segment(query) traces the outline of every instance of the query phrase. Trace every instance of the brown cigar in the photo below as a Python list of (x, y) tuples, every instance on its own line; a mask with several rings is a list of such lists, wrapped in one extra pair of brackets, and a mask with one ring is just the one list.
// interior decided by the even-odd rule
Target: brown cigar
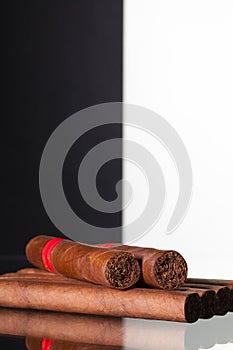
[(184, 286), (187, 287), (213, 290), (216, 294), (214, 313), (216, 315), (224, 315), (229, 311), (231, 302), (231, 292), (230, 288), (226, 287), (223, 285), (206, 284), (198, 283), (193, 283), (185, 282)]
[(65, 281), (64, 276), (62, 281), (38, 279), (31, 276), (23, 278), (16, 274), (15, 277), (0, 277), (0, 306), (9, 307), (67, 312), (83, 313), (123, 317), (145, 318), (152, 319), (169, 320), (183, 322), (194, 322), (199, 318), (201, 306), (200, 298), (197, 293), (187, 293), (184, 291), (167, 291), (156, 289), (136, 288), (123, 291), (109, 288), (105, 286), (91, 284), (87, 282), (70, 280)]
[(229, 280), (215, 279), (205, 279), (195, 278), (191, 278), (186, 280), (188, 281), (186, 282), (191, 283), (207, 284), (216, 285), (225, 286), (231, 289), (231, 301), (229, 309), (229, 311), (233, 312), (233, 280)]
[(178, 252), (171, 250), (160, 250), (152, 248), (147, 248), (137, 247), (125, 245), (119, 245), (111, 243), (107, 244), (98, 245), (109, 249), (122, 250), (131, 253), (140, 261), (142, 268), (142, 278), (144, 283), (152, 287), (164, 289), (176, 289), (180, 287), (185, 281), (187, 277), (188, 269), (187, 264), (184, 258)]
[(137, 260), (135, 258), (131, 253), (121, 251), (117, 252), (112, 250), (108, 250), (63, 239), (59, 239), (47, 236), (38, 236), (29, 241), (26, 247), (26, 254), (29, 261), (35, 266), (47, 269), (48, 271), (60, 273), (66, 276), (93, 283), (105, 285), (109, 287), (120, 289), (125, 289), (130, 287), (138, 281), (140, 276), (140, 267)]
[(29, 350), (50, 350), (48, 349), (55, 350), (119, 350), (122, 348), (120, 347), (99, 345), (93, 344), (77, 343), (47, 338), (37, 338), (27, 337), (25, 341), (26, 348)]
[[(192, 288), (180, 287), (179, 290), (184, 291), (190, 294), (196, 293), (200, 296), (201, 300), (201, 309), (199, 318), (207, 319), (213, 317), (215, 310), (216, 294), (213, 290), (196, 288)], [(28, 278), (26, 279), (45, 280), (53, 280), (54, 284), (57, 281), (62, 281), (67, 282), (67, 279), (60, 275), (53, 274), (43, 270), (39, 269), (27, 268), (29, 269), (22, 269), (14, 273), (10, 273), (2, 275), (2, 277), (11, 277), (15, 278), (15, 274), (17, 273), (19, 279), (23, 279)], [(69, 284), (76, 280), (69, 279)]]

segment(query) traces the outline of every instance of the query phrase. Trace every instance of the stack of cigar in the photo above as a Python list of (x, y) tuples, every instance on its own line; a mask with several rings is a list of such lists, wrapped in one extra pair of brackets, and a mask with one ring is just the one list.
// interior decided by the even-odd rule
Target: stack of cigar
[(28, 259), (36, 268), (24, 269), (14, 273), (10, 273), (0, 276), (0, 306), (7, 307), (67, 312), (111, 316), (156, 319), (191, 323), (196, 321), (200, 318), (210, 318), (214, 315), (224, 315), (229, 311), (233, 311), (233, 281), (213, 280), (187, 279), (187, 264), (184, 258), (176, 251), (161, 250), (113, 244), (94, 246), (79, 243), (64, 239), (45, 236), (37, 236), (26, 245), (26, 254)]

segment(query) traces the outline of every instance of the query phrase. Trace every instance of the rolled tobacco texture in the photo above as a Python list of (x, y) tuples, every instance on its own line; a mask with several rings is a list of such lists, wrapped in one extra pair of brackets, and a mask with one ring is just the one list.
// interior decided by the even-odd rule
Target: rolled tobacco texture
[(144, 288), (134, 288), (123, 291), (81, 281), (67, 279), (62, 276), (60, 281), (48, 278), (47, 280), (35, 276), (21, 277), (16, 272), (15, 277), (0, 276), (0, 306), (7, 307), (44, 310), (77, 313), (81, 313), (110, 316), (141, 318), (164, 320), (169, 320), (181, 322), (194, 322), (199, 318), (201, 306), (200, 298), (197, 293), (188, 293), (184, 291), (168, 291), (156, 289)]
[(145, 248), (133, 246), (124, 245), (120, 245), (112, 243), (98, 245), (109, 249), (122, 250), (133, 254), (140, 262), (142, 270), (142, 276), (143, 282), (152, 287), (163, 289), (176, 289), (180, 287), (185, 281), (187, 277), (188, 269), (187, 264), (185, 260), (179, 252), (171, 250), (160, 250), (152, 248)]
[(28, 259), (34, 266), (45, 269), (51, 272), (56, 272), (69, 277), (98, 284), (106, 285), (106, 286), (119, 289), (125, 289), (130, 287), (136, 283), (140, 277), (140, 267), (138, 261), (131, 253), (122, 251), (117, 252), (113, 250), (108, 250), (64, 239), (56, 238), (48, 236), (38, 236), (29, 241), (26, 247), (26, 255)]

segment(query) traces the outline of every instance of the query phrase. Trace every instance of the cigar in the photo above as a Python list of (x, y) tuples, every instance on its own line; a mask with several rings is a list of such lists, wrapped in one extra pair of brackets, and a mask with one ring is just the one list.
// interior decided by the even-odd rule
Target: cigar
[(231, 289), (231, 301), (229, 309), (229, 311), (233, 312), (233, 280), (214, 279), (206, 279), (194, 278), (190, 278), (186, 280), (188, 281), (186, 282), (191, 283), (207, 284), (216, 285), (225, 286)]
[(200, 297), (201, 299), (201, 309), (199, 318), (204, 319), (208, 319), (213, 317), (215, 313), (216, 294), (215, 291), (207, 289), (193, 288), (195, 287), (188, 288), (184, 287), (180, 287), (180, 290), (184, 290), (190, 293), (196, 292)]
[(123, 317), (143, 318), (164, 320), (193, 323), (199, 318), (201, 306), (200, 298), (197, 293), (188, 293), (184, 291), (169, 291), (156, 289), (142, 288), (135, 288), (122, 291), (116, 289), (112, 289), (105, 286), (92, 284), (87, 282), (77, 280), (72, 282), (64, 277), (62, 281), (50, 279), (46, 280), (31, 276), (22, 278), (17, 273), (14, 277), (0, 277), (0, 306), (5, 307), (32, 309), (79, 313)]
[(166, 289), (170, 290), (179, 288), (185, 281), (187, 277), (188, 269), (187, 264), (185, 260), (179, 252), (171, 250), (160, 250), (152, 248), (145, 248), (133, 246), (124, 245), (120, 245), (112, 243), (106, 243), (98, 246), (104, 247), (108, 249), (121, 250), (131, 253), (138, 259), (142, 267), (142, 281), (149, 286), (162, 289)]
[(192, 283), (186, 282), (183, 286), (188, 287), (196, 288), (213, 290), (216, 294), (214, 310), (214, 314), (223, 316), (224, 315), (230, 310), (231, 301), (231, 297), (232, 297), (230, 288), (227, 287), (223, 285), (206, 284), (198, 283)]
[(131, 253), (122, 251), (117, 252), (112, 250), (107, 250), (103, 248), (91, 246), (68, 240), (46, 236), (38, 236), (29, 241), (26, 247), (26, 255), (28, 259), (34, 266), (45, 269), (51, 272), (56, 272), (66, 276), (81, 280), (103, 285), (118, 289), (125, 289), (134, 285), (140, 279), (140, 267), (138, 262)]
[(119, 350), (122, 348), (120, 347), (116, 347), (100, 345), (92, 344), (86, 344), (63, 341), (54, 339), (46, 338), (37, 338), (27, 337), (25, 341), (26, 348), (29, 350), (46, 350), (50, 349), (57, 350)]
[[(207, 289), (180, 287), (179, 291), (180, 290), (190, 294), (196, 293), (200, 296), (201, 300), (201, 307), (200, 314), (199, 318), (208, 319), (214, 316), (215, 312), (216, 293), (212, 290)], [(67, 279), (60, 275), (53, 274), (39, 269), (27, 268), (29, 269), (22, 269), (14, 273), (10, 273), (2, 275), (2, 277), (11, 277), (15, 278), (15, 274), (18, 275), (17, 279), (24, 279), (26, 278), (31, 280), (35, 279), (36, 281), (43, 280), (51, 280), (55, 283), (59, 281), (67, 282)], [(76, 281), (73, 279), (69, 279), (69, 284)]]

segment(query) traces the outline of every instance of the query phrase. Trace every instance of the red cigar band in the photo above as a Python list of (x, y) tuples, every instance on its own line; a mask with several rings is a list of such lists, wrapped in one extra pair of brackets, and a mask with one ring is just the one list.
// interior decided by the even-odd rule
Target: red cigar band
[(114, 243), (107, 243), (103, 244), (100, 244), (100, 247), (106, 248), (110, 248), (110, 247), (114, 246)]
[(51, 254), (56, 245), (62, 241), (64, 239), (62, 238), (55, 238), (48, 241), (43, 248), (42, 253), (42, 261), (45, 268), (45, 269), (50, 271), (51, 272), (56, 272), (56, 271), (51, 261)]
[(51, 350), (52, 340), (52, 339), (47, 338), (43, 338), (41, 346), (41, 350)]

